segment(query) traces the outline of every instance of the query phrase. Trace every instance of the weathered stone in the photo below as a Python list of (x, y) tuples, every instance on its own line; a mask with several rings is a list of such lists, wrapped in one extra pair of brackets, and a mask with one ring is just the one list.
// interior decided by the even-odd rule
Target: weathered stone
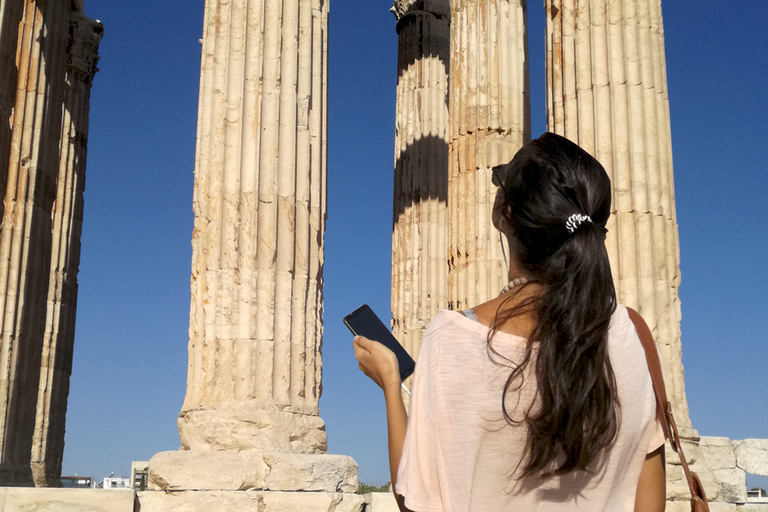
[(692, 430), (685, 393), (681, 351), (679, 287), (679, 247), (675, 209), (668, 99), (665, 66), (661, 0), (641, 3), (619, 2), (614, 10), (604, 3), (590, 3), (587, 9), (575, 0), (547, 0), (547, 128), (576, 142), (601, 162), (611, 178), (614, 211), (608, 224), (607, 246), (619, 301), (641, 313), (652, 331), (663, 363), (668, 398), (673, 405), (677, 424), (683, 437), (697, 437)]
[[(3, 1), (0, 17), (0, 114), (3, 120), (0, 130), (0, 187), (4, 201), (0, 239), (0, 290), (0, 396), (0, 484), (49, 486), (58, 484), (64, 447), (64, 428), (74, 336), (80, 237), (83, 211), (83, 190), (90, 90), (103, 26), (83, 15), (81, 2), (43, 2)], [(93, 65), (83, 70), (85, 62)]]
[(357, 488), (357, 466), (349, 456), (320, 454), (263, 453), (256, 451), (239, 451), (181, 450), (173, 452), (161, 452), (152, 458), (149, 465), (149, 490), (177, 491), (182, 490), (270, 490), (274, 491), (297, 490), (354, 493)]
[(768, 439), (747, 439), (745, 440), (735, 440), (732, 442), (735, 450), (736, 462), (737, 466), (754, 475), (768, 476)]
[(252, 450), (303, 453), (321, 453), (326, 451), (326, 441), (325, 424), (319, 416), (295, 414), (288, 412), (264, 410), (250, 407), (246, 403), (241, 407), (222, 407), (191, 411), (181, 416), (178, 421), (182, 446), (192, 450)]
[(188, 386), (178, 425), (183, 448), (320, 453), (326, 451), (326, 438), (319, 410), (321, 368), (323, 235), (325, 226), (327, 26), (328, 2), (321, 0), (281, 4), (252, 0), (237, 2), (207, 0), (205, 7), (193, 209), (195, 216), (191, 293)]
[(510, 161), (519, 148), (530, 138), (530, 118), (526, 15), (526, 2), (519, 0), (467, 0), (451, 2), (451, 34), (449, 127), (448, 224), (448, 308), (458, 310), (474, 306), (497, 296), (508, 280), (498, 231), (492, 226), (491, 213), (497, 189), (491, 182), (491, 168)]
[(740, 505), (736, 507), (737, 512), (768, 512), (768, 504), (743, 504), (745, 505)]
[(292, 454), (264, 454), (264, 461), (270, 469), (266, 482), (266, 489), (280, 491), (284, 491), (300, 489), (310, 491), (324, 491), (348, 493), (355, 493), (358, 486), (357, 466), (353, 459), (347, 456), (322, 454), (318, 455)]
[(214, 491), (195, 491), (173, 492), (148, 491), (137, 493), (142, 512), (256, 512), (362, 512), (364, 500), (361, 495), (352, 494), (317, 492)]
[(41, 489), (27, 488), (0, 488), (0, 512), (134, 512), (135, 498), (135, 491), (128, 489), (124, 490), (120, 489), (107, 490), (95, 489), (72, 489), (50, 488)]
[(350, 457), (327, 455), (325, 425), (319, 415), (321, 376), (323, 238), (326, 212), (327, 1), (280, 2), (207, 0), (205, 6), (193, 209), (194, 219), (188, 380), (186, 394), (178, 424), (183, 451), (157, 454), (148, 464), (151, 493), (142, 495), (142, 510), (358, 510), (363, 499), (352, 494), (357, 488), (357, 466)]
[[(691, 506), (690, 501), (681, 500), (683, 501), (667, 501), (666, 505), (665, 512), (691, 512)], [(709, 501), (708, 504), (710, 512), (735, 512), (737, 509), (737, 505), (728, 503), (716, 502)]]
[[(744, 471), (736, 467), (736, 460), (731, 442), (728, 438), (720, 437), (700, 437), (699, 448), (703, 460), (707, 467), (711, 470), (718, 487), (718, 495), (711, 495), (711, 499), (732, 503), (742, 502), (746, 501), (746, 479)], [(705, 490), (709, 491), (705, 485)]]
[(392, 492), (376, 492), (374, 493), (368, 493), (364, 495), (365, 503), (365, 512), (401, 512)]
[(233, 490), (264, 489), (267, 476), (270, 468), (265, 462), (261, 453), (254, 451), (240, 451), (181, 450), (173, 452), (161, 452), (152, 457), (149, 464), (148, 489), (168, 491), (185, 490)]
[(746, 474), (744, 470), (736, 468), (730, 469), (717, 469), (713, 470), (714, 477), (719, 486), (719, 500), (731, 503), (742, 503), (746, 502), (747, 493)]
[[(714, 502), (711, 501), (707, 503), (711, 512), (733, 512), (738, 510), (737, 505), (732, 503)], [(690, 502), (688, 505), (688, 512), (690, 512)]]
[(733, 447), (729, 438), (721, 437), (709, 437), (701, 436), (699, 444), (699, 448), (708, 467), (713, 471), (723, 469), (731, 469), (736, 467), (736, 460)]
[(48, 291), (46, 322), (37, 401), (38, 407), (31, 456), (31, 466), (36, 486), (59, 486), (64, 448), (65, 422), (76, 322), (77, 280), (80, 258), (79, 244), (82, 230), (90, 95), (93, 78), (97, 71), (98, 49), (104, 30), (102, 23), (87, 17), (79, 10), (74, 9), (69, 12), (69, 38), (67, 49), (66, 85), (64, 98), (59, 168), (55, 200), (52, 207), (53, 232)]
[(448, 110), (448, 77), (450, 54), (450, 39), (449, 0), (444, 0), (426, 5), (419, 4), (397, 23), (398, 41), (398, 67), (395, 142), (394, 196), (392, 246), (391, 303), (393, 334), (415, 360), (418, 356), (421, 338), (432, 317), (447, 306), (446, 286), (448, 270), (446, 264), (447, 236)]

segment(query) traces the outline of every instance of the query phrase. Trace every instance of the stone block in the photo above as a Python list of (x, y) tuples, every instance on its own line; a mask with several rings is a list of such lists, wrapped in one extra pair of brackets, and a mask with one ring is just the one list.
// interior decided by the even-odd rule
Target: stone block
[[(708, 502), (710, 512), (737, 512), (737, 506), (735, 503), (713, 502)], [(690, 503), (688, 509), (690, 512)]]
[(671, 501), (667, 500), (666, 505), (665, 512), (691, 512), (691, 508), (690, 501)]
[(708, 467), (712, 470), (731, 469), (736, 467), (736, 459), (733, 446), (729, 438), (721, 437), (708, 437), (702, 436), (700, 439), (699, 448)]
[(737, 464), (737, 466), (749, 473), (762, 476), (768, 476), (768, 439), (747, 439), (745, 440), (732, 441), (734, 448)]
[(390, 492), (377, 492), (373, 493), (368, 493), (364, 495), (365, 503), (365, 512), (399, 512), (400, 510), (395, 499), (393, 494)]
[(720, 501), (732, 503), (742, 503), (746, 502), (747, 487), (746, 484), (746, 475), (743, 469), (736, 468), (730, 469), (719, 469), (713, 470), (716, 480), (720, 487)]
[[(667, 457), (667, 483), (666, 490), (667, 500), (685, 501), (690, 499), (690, 490), (677, 454), (669, 450), (666, 455)], [(708, 469), (703, 461), (700, 459), (695, 463), (689, 465), (689, 468), (699, 476), (709, 501), (719, 500), (720, 494), (720, 487), (713, 473)]]
[[(668, 501), (664, 512), (691, 512), (691, 506), (690, 501)], [(707, 503), (711, 512), (735, 512), (738, 510), (736, 504), (717, 502), (710, 502)]]
[(148, 490), (233, 490), (264, 489), (269, 469), (260, 452), (232, 452), (201, 450), (191, 450), (187, 451), (161, 452), (152, 457), (149, 463)]
[(322, 454), (262, 453), (255, 451), (234, 452), (202, 450), (182, 450), (173, 452), (160, 452), (149, 461), (149, 490), (166, 491), (217, 491), (269, 490), (274, 491), (323, 491), (333, 493), (355, 493), (358, 484), (356, 463), (349, 456)]
[(318, 455), (294, 454), (265, 454), (263, 460), (269, 468), (265, 489), (282, 491), (299, 490), (341, 492), (352, 493), (356, 492), (358, 485), (358, 468), (353, 459), (347, 456), (322, 454)]
[(768, 512), (768, 504), (746, 504), (742, 505), (736, 507), (737, 512)]
[(117, 489), (113, 490), (89, 489), (34, 488), (0, 488), (0, 512), (134, 512), (135, 492), (131, 489)]
[[(324, 453), (327, 448), (325, 424), (319, 416), (306, 415), (252, 408), (241, 405), (183, 412), (179, 418), (178, 423), (182, 447), (191, 450), (259, 450), (265, 452), (304, 453)], [(261, 378), (271, 378), (271, 374)]]
[(184, 491), (178, 492), (147, 491), (138, 493), (139, 504), (139, 512), (338, 512), (363, 512), (364, 496), (348, 493), (304, 492), (236, 491)]

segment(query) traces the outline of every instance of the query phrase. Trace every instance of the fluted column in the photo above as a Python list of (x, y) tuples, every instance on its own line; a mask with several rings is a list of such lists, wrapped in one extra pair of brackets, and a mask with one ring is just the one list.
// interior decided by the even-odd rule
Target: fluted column
[(677, 424), (685, 431), (691, 429), (681, 359), (680, 308), (678, 293), (680, 281), (678, 236), (676, 219), (661, 0), (547, 0), (547, 96), (549, 129), (575, 141), (602, 163), (611, 178), (613, 189), (613, 207), (608, 226), (607, 244), (619, 302), (638, 310), (652, 329), (663, 360), (667, 391), (674, 406)]
[(507, 280), (498, 232), (491, 224), (491, 212), (496, 190), (491, 181), (491, 167), (508, 162), (525, 141), (530, 140), (530, 121), (526, 19), (526, 0), (456, 0), (451, 3), (451, 50), (448, 205), (449, 209), (448, 297), (450, 309), (463, 309), (483, 302), (497, 295)]
[[(234, 510), (252, 508), (257, 501), (260, 510), (353, 511), (362, 507), (362, 497), (355, 495), (358, 468), (350, 457), (326, 454), (326, 435), (318, 404), (321, 392), (322, 290), (323, 240), (326, 216), (327, 2), (322, 0), (207, 0), (205, 7), (193, 205), (194, 219), (187, 389), (178, 423), (182, 446), (179, 452), (160, 452), (149, 461), (149, 492), (141, 497), (142, 511), (157, 512), (185, 503), (185, 510), (209, 511), (211, 506)], [(187, 490), (176, 500), (165, 490)]]
[[(195, 226), (193, 238), (192, 294), (187, 391), (179, 422), (182, 445), (187, 448), (253, 448), (306, 453), (326, 451), (324, 425), (319, 415), (323, 236), (325, 220), (325, 113), (327, 4), (321, 0), (246, 0), (223, 2), (209, 0), (206, 4), (200, 94), (194, 200)], [(243, 429), (249, 424), (259, 425), (259, 430)]]
[(392, 237), (392, 296), (393, 334), (413, 357), (417, 358), (422, 335), (432, 317), (447, 306), (447, 242), (448, 104), (448, 75), (450, 40), (450, 1), (444, 0), (430, 3), (396, 2), (393, 10), (398, 18), (398, 70), (395, 147), (393, 232)]
[(11, 132), (9, 152), (1, 156), (8, 159), (3, 219), (0, 231), (0, 364), (0, 453), (0, 484), (31, 484), (30, 457), (35, 423), (42, 348), (46, 319), (46, 308), (51, 260), (52, 205), (55, 199), (64, 92), (64, 77), (69, 26), (70, 1), (25, 0), (18, 34), (15, 102), (10, 120)]
[[(16, 54), (20, 24), (24, 6), (24, 0), (0, 0), (0, 119), (5, 120), (11, 119), (15, 101), (17, 80)], [(7, 157), (10, 153), (11, 134), (12, 126), (6, 122), (0, 122), (0, 197), (5, 197), (5, 190), (7, 183), (9, 162)], [(0, 220), (2, 220), (2, 211), (0, 207)]]
[(50, 273), (36, 417), (32, 448), (31, 466), (36, 486), (59, 486), (64, 446), (65, 420), (74, 342), (77, 293), (77, 275), (79, 266), (83, 211), (83, 198), (89, 118), (90, 91), (98, 59), (98, 46), (104, 31), (102, 24), (85, 16), (81, 10), (71, 10), (69, 21), (69, 42), (67, 46), (67, 65), (58, 175), (52, 215), (53, 220)]

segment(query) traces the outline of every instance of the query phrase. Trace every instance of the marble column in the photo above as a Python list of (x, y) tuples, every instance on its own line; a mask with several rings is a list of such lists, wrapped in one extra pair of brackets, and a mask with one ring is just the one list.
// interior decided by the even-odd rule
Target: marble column
[(52, 232), (51, 257), (46, 314), (37, 402), (37, 412), (32, 447), (31, 466), (36, 486), (59, 486), (64, 446), (65, 422), (74, 343), (76, 306), (78, 285), (77, 278), (80, 256), (80, 240), (82, 228), (90, 95), (93, 78), (97, 70), (98, 48), (104, 29), (101, 22), (86, 17), (80, 9), (70, 10), (65, 90), (56, 192), (52, 213)]
[[(681, 344), (679, 287), (680, 281), (678, 230), (676, 216), (661, 0), (547, 0), (545, 4), (547, 24), (547, 105), (548, 129), (575, 141), (601, 162), (611, 178), (613, 202), (606, 241), (619, 302), (638, 310), (651, 328), (662, 358), (667, 393), (672, 404), (681, 436), (691, 441), (685, 452), (692, 460), (698, 459), (698, 432), (692, 427), (685, 394)], [(678, 472), (668, 472), (668, 478), (678, 480), (668, 485), (668, 496), (684, 496), (687, 492)], [(711, 477), (705, 467), (694, 467), (703, 478), (711, 499), (717, 496), (710, 485)]]
[(547, 0), (547, 84), (548, 128), (578, 143), (602, 163), (612, 180), (613, 204), (607, 242), (619, 302), (638, 310), (652, 329), (661, 353), (665, 371), (667, 391), (675, 408), (676, 420), (681, 428), (691, 428), (684, 388), (683, 369), (681, 362), (680, 308), (678, 289), (680, 283), (679, 250), (675, 206), (669, 111), (660, 0), (627, 0), (608, 2), (601, 0)]
[[(15, 89), (13, 108), (9, 120), (10, 142), (2, 155), (5, 190), (3, 219), (0, 228), (0, 384), (0, 476), (0, 485), (32, 485), (30, 459), (37, 413), (36, 403), (41, 372), (42, 350), (46, 320), (51, 258), (52, 207), (56, 196), (64, 91), (64, 82), (71, 2), (67, 0), (49, 1), (24, 0), (21, 11), (7, 0), (0, 7), (4, 43), (10, 24), (17, 22)], [(8, 61), (3, 53), (2, 67), (7, 70)], [(18, 19), (5, 18), (20, 14)]]
[(458, 310), (473, 306), (496, 296), (508, 280), (498, 231), (491, 224), (491, 211), (497, 188), (491, 184), (491, 167), (508, 162), (525, 141), (530, 140), (530, 119), (526, 16), (526, 0), (453, 0), (451, 4), (451, 27), (448, 206), (449, 210), (448, 295), (449, 307)]
[[(326, 455), (325, 427), (318, 406), (321, 390), (322, 295), (323, 240), (326, 214), (327, 4), (325, 0), (207, 0), (205, 6), (193, 209), (195, 213), (192, 260), (189, 359), (186, 397), (178, 421), (182, 450), (158, 454), (149, 462), (149, 489), (223, 492), (232, 507), (241, 500), (286, 501), (287, 506), (310, 500), (295, 510), (357, 510), (362, 502), (355, 494), (358, 468), (350, 457)], [(142, 498), (142, 510), (166, 510), (165, 493), (150, 493)], [(191, 506), (204, 510), (210, 494), (188, 491)], [(311, 500), (298, 491), (322, 491)]]
[[(16, 55), (20, 24), (24, 6), (24, 0), (0, 0), (0, 120), (8, 120), (12, 118), (16, 95), (17, 77)], [(7, 183), (9, 162), (7, 157), (10, 153), (12, 127), (10, 123), (0, 121), (0, 197), (5, 197), (5, 190)], [(0, 207), (0, 217), (3, 211)]]
[(398, 78), (397, 87), (392, 250), (392, 285), (391, 302), (393, 334), (413, 357), (417, 359), (422, 335), (431, 319), (442, 309), (447, 308), (447, 204), (448, 144), (448, 80), (450, 37), (450, 1), (444, 0), (432, 2), (396, 2), (393, 10), (397, 16), (398, 48)]

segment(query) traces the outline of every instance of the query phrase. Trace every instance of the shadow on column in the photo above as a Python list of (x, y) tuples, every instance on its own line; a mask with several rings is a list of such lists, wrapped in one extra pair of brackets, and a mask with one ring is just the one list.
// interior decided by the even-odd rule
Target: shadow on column
[(436, 199), (444, 207), (447, 203), (448, 161), (448, 144), (444, 139), (433, 136), (428, 136), (416, 140), (400, 153), (395, 164), (395, 176), (393, 222), (393, 229), (399, 218), (404, 212), (406, 206), (417, 204), (426, 199)]

